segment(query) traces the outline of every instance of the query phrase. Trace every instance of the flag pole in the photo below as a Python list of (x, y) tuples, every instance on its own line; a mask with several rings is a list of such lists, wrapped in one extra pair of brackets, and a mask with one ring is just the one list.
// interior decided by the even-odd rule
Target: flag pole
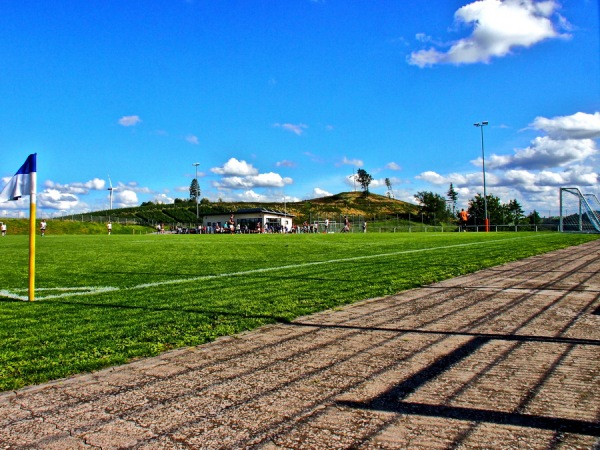
[(34, 301), (35, 297), (35, 250), (36, 228), (36, 177), (37, 175), (35, 171), (29, 174), (31, 178), (30, 207), (29, 239), (29, 286), (28, 295), (29, 301)]

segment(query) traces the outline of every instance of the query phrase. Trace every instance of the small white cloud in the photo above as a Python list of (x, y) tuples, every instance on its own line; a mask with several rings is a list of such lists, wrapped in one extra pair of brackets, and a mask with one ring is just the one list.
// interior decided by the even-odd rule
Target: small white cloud
[(281, 124), (276, 122), (273, 126), (277, 128), (281, 128), (285, 130), (293, 133), (297, 135), (301, 135), (305, 132), (303, 131), (308, 128), (308, 126), (304, 124), (300, 123), (301, 124), (293, 124), (287, 123)]
[(174, 199), (170, 197), (165, 194), (158, 194), (151, 200), (153, 203), (160, 204), (172, 204), (174, 203)]
[(441, 175), (433, 171), (426, 171), (416, 176), (415, 178), (437, 185), (440, 185), (445, 184), (448, 182), (448, 178)]
[(131, 115), (133, 116), (125, 116), (121, 117), (118, 121), (119, 124), (126, 127), (134, 126), (142, 122), (142, 121), (139, 116), (135, 115)]
[(214, 173), (219, 175), (236, 176), (245, 176), (254, 175), (258, 174), (258, 170), (250, 164), (243, 160), (239, 160), (235, 158), (230, 158), (222, 167), (218, 167), (210, 169)]
[(117, 207), (122, 208), (136, 206), (139, 204), (138, 198), (136, 193), (132, 190), (120, 190), (113, 192), (113, 200)]
[(276, 163), (276, 167), (295, 167), (296, 165), (297, 164), (293, 162), (288, 160), (283, 160)]
[(312, 197), (314, 198), (318, 198), (332, 196), (333, 194), (327, 191), (317, 187), (313, 189)]
[(184, 139), (189, 143), (195, 145), (199, 145), (199, 140), (197, 136), (193, 135), (189, 135)]
[(346, 157), (344, 157), (340, 163), (337, 165), (349, 165), (357, 167), (361, 167), (365, 164), (364, 163), (362, 160), (358, 159), (349, 159)]
[(394, 162), (389, 162), (391, 163), (386, 164), (385, 168), (388, 169), (392, 170), (397, 171), (401, 170), (401, 166)]

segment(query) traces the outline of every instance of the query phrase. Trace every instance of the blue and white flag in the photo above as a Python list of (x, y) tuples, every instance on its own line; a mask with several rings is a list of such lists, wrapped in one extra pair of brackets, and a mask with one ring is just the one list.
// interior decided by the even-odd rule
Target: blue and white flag
[(0, 193), (0, 202), (4, 202), (18, 200), (20, 197), (35, 194), (36, 164), (36, 154), (31, 154), (25, 162)]

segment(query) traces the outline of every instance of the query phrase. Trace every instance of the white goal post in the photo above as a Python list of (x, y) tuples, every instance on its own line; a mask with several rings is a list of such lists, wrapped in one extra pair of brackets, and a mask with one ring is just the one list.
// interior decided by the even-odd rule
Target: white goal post
[(595, 194), (583, 194), (578, 187), (560, 187), (560, 218), (559, 231), (564, 232), (587, 233), (600, 233), (600, 202)]

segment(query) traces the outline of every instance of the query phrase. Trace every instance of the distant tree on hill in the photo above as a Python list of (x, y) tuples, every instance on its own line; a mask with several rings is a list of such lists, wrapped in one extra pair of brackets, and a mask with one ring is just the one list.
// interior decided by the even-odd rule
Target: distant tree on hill
[(394, 196), (391, 181), (389, 178), (385, 178), (385, 183), (388, 190), (387, 193), (388, 198), (394, 199)]
[(365, 193), (365, 196), (368, 196), (369, 192), (369, 186), (372, 182), (373, 178), (370, 174), (363, 169), (358, 169), (356, 178)]

